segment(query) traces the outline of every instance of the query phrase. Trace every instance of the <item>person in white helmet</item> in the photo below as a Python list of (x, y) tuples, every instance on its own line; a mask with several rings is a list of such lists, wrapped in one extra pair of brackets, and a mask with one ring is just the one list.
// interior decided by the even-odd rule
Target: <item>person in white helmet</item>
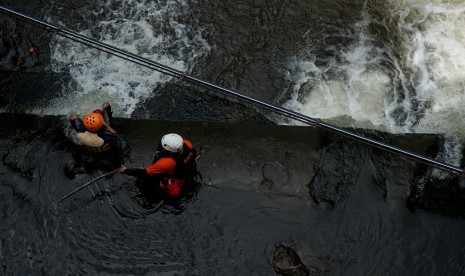
[(144, 177), (148, 176), (167, 194), (174, 197), (180, 196), (183, 187), (188, 180), (196, 175), (196, 161), (197, 153), (192, 143), (188, 140), (183, 139), (179, 134), (171, 133), (163, 136), (157, 149), (153, 163), (144, 169), (131, 169), (122, 165), (118, 172), (128, 175), (139, 177)]

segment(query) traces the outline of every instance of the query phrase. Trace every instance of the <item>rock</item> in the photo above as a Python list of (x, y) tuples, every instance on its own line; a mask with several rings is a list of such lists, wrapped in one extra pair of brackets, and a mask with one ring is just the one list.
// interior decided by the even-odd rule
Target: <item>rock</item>
[(262, 169), (262, 173), (264, 178), (262, 182), (262, 188), (264, 187), (268, 190), (282, 190), (282, 188), (290, 184), (290, 177), (291, 173), (290, 170), (278, 162), (276, 161), (274, 162), (268, 162), (264, 165)]
[(453, 175), (447, 176), (442, 176), (445, 178), (437, 178), (434, 173), (435, 169), (427, 168), (425, 167), (418, 170), (417, 175), (412, 184), (411, 191), (407, 203), (408, 208), (412, 211), (418, 209), (422, 209), (430, 212), (453, 217), (465, 217), (465, 188), (464, 190), (465, 181), (461, 178)]
[[(274, 123), (259, 112), (252, 108), (244, 105), (218, 96), (219, 92), (212, 94), (203, 92), (199, 89), (174, 83), (168, 83), (161, 87), (155, 89), (154, 97), (147, 99), (142, 103), (141, 102), (131, 116), (136, 119), (145, 118), (167, 120), (194, 121), (211, 122), (226, 122), (231, 123), (235, 122), (244, 123), (261, 124), (274, 125)], [(182, 112), (171, 112), (174, 110), (182, 110)]]
[(283, 245), (279, 245), (275, 250), (273, 256), (273, 260), (272, 262), (273, 268), (277, 274), (287, 276), (305, 276), (309, 275), (309, 272), (305, 266), (300, 259), (300, 258), (294, 249)]
[(3, 33), (0, 29), (0, 59), (7, 53), (7, 49), (6, 44), (3, 38)]
[(319, 151), (317, 159), (314, 165), (315, 175), (309, 185), (309, 191), (311, 196), (317, 204), (325, 203), (329, 206), (334, 206), (343, 201), (350, 195), (351, 191), (355, 185), (359, 171), (353, 168), (362, 168), (362, 164), (367, 155), (367, 149), (362, 147), (356, 143), (350, 143), (342, 144), (337, 142), (329, 145), (325, 148)]

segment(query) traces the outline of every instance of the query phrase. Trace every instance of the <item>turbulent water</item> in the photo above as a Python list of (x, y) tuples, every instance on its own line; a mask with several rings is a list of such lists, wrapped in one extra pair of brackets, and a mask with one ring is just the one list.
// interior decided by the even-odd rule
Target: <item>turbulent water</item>
[[(91, 4), (91, 8), (86, 6), (82, 10), (89, 9), (78, 22), (65, 22), (66, 18), (60, 18), (60, 14), (50, 14), (49, 21), (54, 22), (60, 22), (72, 29), (81, 27), (78, 31), (82, 34), (181, 71), (189, 71), (196, 63), (199, 58), (207, 54), (210, 48), (209, 44), (202, 37), (202, 26), (195, 25), (195, 19), (191, 22), (184, 22), (189, 15), (189, 6), (196, 4), (185, 1), (122, 1), (117, 3), (113, 1), (101, 1)], [(52, 42), (51, 67), (54, 72), (69, 72), (74, 82), (72, 87), (65, 87), (68, 96), (60, 99), (53, 105), (48, 108), (51, 112), (61, 113), (65, 110), (82, 111), (78, 108), (87, 108), (88, 102), (97, 100), (102, 101), (106, 99), (116, 103), (116, 115), (125, 116), (130, 116), (138, 103), (151, 96), (155, 88), (160, 84), (170, 80), (166, 76), (143, 68), (139, 65), (129, 63), (121, 59), (96, 50), (89, 50), (87, 46), (81, 45), (66, 39), (56, 36)], [(92, 22), (88, 27), (84, 22)]]
[[(461, 27), (465, 20), (465, 4), (460, 1), (343, 1), (332, 1), (321, 3), (314, 1), (283, 3), (276, 1), (253, 4), (249, 1), (234, 1), (218, 4), (212, 1), (130, 1), (100, 1), (96, 3), (85, 3), (70, 10), (71, 3), (53, 5), (41, 16), (47, 20), (157, 62), (304, 114), (309, 116), (328, 120), (342, 127), (372, 128), (394, 133), (425, 133), (446, 134), (446, 145), (465, 138), (463, 119), (465, 109), (463, 71), (465, 64), (465, 31)], [(60, 37), (54, 35), (51, 45), (51, 69), (55, 72), (66, 72), (72, 79), (63, 85), (61, 97), (48, 100), (45, 114), (85, 113), (93, 102), (108, 100), (114, 103), (117, 116), (130, 117), (134, 110), (148, 99), (155, 97), (165, 97), (158, 88), (173, 79)], [(451, 157), (446, 161), (456, 164), (462, 153), (456, 151), (444, 153)], [(297, 124), (278, 117), (269, 117), (279, 124)]]
[[(287, 74), (292, 83), (291, 98), (284, 106), (321, 118), (348, 117), (355, 121), (357, 125), (374, 127), (397, 133), (411, 132), (432, 133), (456, 133), (463, 137), (462, 123), (464, 100), (463, 95), (464, 87), (462, 77), (465, 64), (464, 49), (464, 30), (460, 27), (465, 20), (464, 3), (460, 1), (388, 1), (384, 3), (369, 2), (364, 4), (358, 20), (348, 28), (340, 29), (335, 32), (322, 32), (320, 36), (310, 35), (307, 45), (299, 55), (290, 58)], [(317, 37), (323, 40), (345, 40), (347, 43), (313, 43)], [(322, 56), (318, 51), (323, 48), (328, 53)]]
[[(313, 117), (331, 120), (341, 125), (380, 129), (394, 133), (444, 133), (464, 136), (462, 122), (464, 106), (462, 73), (465, 66), (463, 23), (465, 19), (465, 4), (460, 1), (346, 1), (318, 3), (314, 1), (285, 3), (275, 2), (254, 4), (244, 1), (218, 4), (208, 1), (102, 1), (80, 5), (70, 9), (71, 3), (53, 5), (41, 16), (46, 20), (163, 64), (277, 104)], [(59, 114), (86, 109), (88, 102), (107, 98), (118, 103), (118, 115), (129, 117), (139, 103), (152, 96), (156, 87), (171, 80), (165, 76), (54, 35), (51, 45), (51, 70), (69, 73), (73, 81), (63, 87), (63, 96), (47, 108), (46, 113)]]
[[(230, 127), (215, 132), (209, 124), (179, 127), (179, 131), (194, 132), (194, 141), (213, 149), (203, 157), (203, 186), (178, 209), (168, 205), (152, 215), (137, 203), (134, 182), (119, 176), (104, 180), (63, 205), (56, 204), (56, 198), (94, 177), (96, 173), (81, 174), (72, 179), (61, 173), (74, 160), (68, 148), (55, 140), (64, 139), (59, 134), (35, 129), (47, 123), (40, 122), (31, 127), (32, 138), (17, 137), (7, 131), (0, 147), (5, 152), (0, 167), (1, 230), (0, 271), (6, 274), (83, 275), (95, 274), (228, 275), (269, 275), (273, 273), (271, 257), (277, 245), (284, 244), (295, 248), (312, 275), (458, 275), (464, 272), (462, 238), (464, 228), (462, 198), (444, 187), (457, 180), (447, 173), (407, 164), (350, 143), (324, 142), (308, 133), (277, 129), (270, 133)], [(2, 5), (225, 87), (286, 108), (345, 127), (379, 130), (392, 134), (435, 134), (439, 141), (433, 147), (427, 135), (407, 145), (441, 160), (459, 167), (463, 162), (463, 121), (465, 106), (463, 73), (465, 68), (465, 5), (464, 1), (408, 0), (253, 1), (247, 0), (188, 0), (18, 1), (4, 0)], [(1, 23), (0, 72), (0, 108), (5, 111), (16, 108), (38, 115), (84, 114), (104, 101), (112, 102), (115, 117), (158, 119), (157, 110), (166, 113), (162, 118), (194, 118), (189, 113), (199, 113), (198, 119), (203, 122), (227, 120), (256, 115), (229, 109), (229, 103), (215, 101), (182, 82), (0, 14)], [(127, 162), (144, 167), (159, 133), (169, 127), (149, 127), (135, 120), (122, 133), (131, 134), (132, 156)], [(260, 110), (262, 115), (281, 125), (298, 123)], [(407, 198), (423, 209), (412, 214), (405, 205)], [(276, 179), (262, 178), (268, 171), (277, 172)], [(404, 136), (392, 136), (395, 143), (401, 143)], [(36, 53), (26, 53), (31, 44), (36, 46)], [(148, 142), (133, 133), (145, 133)], [(70, 130), (64, 119), (64, 132)]]

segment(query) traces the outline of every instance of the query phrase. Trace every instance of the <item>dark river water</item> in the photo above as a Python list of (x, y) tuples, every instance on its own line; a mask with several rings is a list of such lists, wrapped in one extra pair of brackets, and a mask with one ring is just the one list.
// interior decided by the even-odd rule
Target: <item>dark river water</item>
[[(1, 46), (0, 51), (0, 151), (0, 275), (277, 275), (272, 257), (281, 244), (296, 251), (307, 274), (290, 266), (289, 275), (458, 275), (464, 274), (464, 184), (455, 176), (380, 151), (286, 119), (203, 90), (66, 39), (0, 13)], [(139, 0), (117, 1), (41, 1), (3, 0), (1, 5), (101, 41), (203, 79), (277, 105), (348, 128), (364, 129), (367, 135), (463, 168), (463, 142), (465, 43), (465, 4), (460, 1), (397, 0), (393, 1), (189, 1)], [(161, 202), (141, 193), (136, 179), (120, 175), (105, 178), (58, 204), (57, 199), (79, 186), (115, 168), (119, 163), (94, 163), (80, 156), (70, 137), (70, 130), (65, 118), (72, 112), (84, 115), (106, 101), (112, 103), (117, 129), (129, 146), (122, 162), (129, 166), (146, 167), (159, 140), (165, 132), (178, 132), (204, 149), (198, 166), (203, 179), (179, 202)], [(80, 172), (70, 177), (70, 168), (83, 166)]]
[[(216, 123), (195, 123), (148, 120), (117, 120), (119, 134), (129, 143), (131, 158), (124, 159), (127, 166), (144, 167), (152, 157), (153, 141), (148, 138), (170, 130), (181, 133), (203, 148), (198, 164), (202, 179), (180, 202), (167, 201), (161, 205), (149, 195), (141, 194), (135, 179), (127, 176), (115, 175), (101, 180), (59, 203), (59, 199), (76, 188), (106, 172), (109, 168), (88, 159), (78, 162), (76, 148), (68, 137), (69, 127), (62, 118), (1, 114), (3, 123), (0, 127), (2, 156), (0, 186), (1, 209), (0, 271), (5, 275), (273, 275), (273, 255), (277, 247), (283, 245), (294, 249), (311, 275), (457, 275), (463, 272), (464, 234), (463, 206), (446, 203), (458, 199), (444, 192), (444, 186), (432, 190), (440, 199), (424, 194), (416, 194), (421, 200), (408, 200), (416, 183), (430, 184), (417, 178), (427, 176), (426, 169), (415, 164), (308, 127), (271, 126)], [(401, 145), (421, 152), (437, 143), (430, 136), (405, 136)], [(68, 173), (73, 168), (86, 168), (74, 175)], [(424, 146), (416, 145), (419, 140)]]

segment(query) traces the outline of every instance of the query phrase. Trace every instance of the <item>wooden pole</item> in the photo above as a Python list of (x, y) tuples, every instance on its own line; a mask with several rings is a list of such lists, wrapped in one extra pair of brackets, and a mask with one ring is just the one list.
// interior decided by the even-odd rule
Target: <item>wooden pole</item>
[(98, 180), (107, 176), (109, 176), (117, 172), (118, 172), (119, 168), (115, 170), (108, 173), (102, 175), (92, 180), (77, 188), (70, 193), (62, 197), (58, 202), (62, 202), (65, 199), (77, 192), (88, 186)]

